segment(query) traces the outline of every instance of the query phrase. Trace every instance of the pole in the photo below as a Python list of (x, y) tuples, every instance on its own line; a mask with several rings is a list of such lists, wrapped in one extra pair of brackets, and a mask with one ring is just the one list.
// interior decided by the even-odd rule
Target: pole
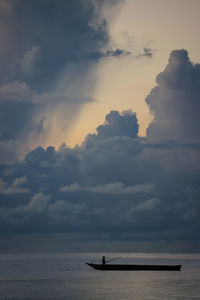
[(121, 255), (120, 257), (114, 258), (106, 261), (106, 263), (110, 262), (117, 259), (121, 258)]

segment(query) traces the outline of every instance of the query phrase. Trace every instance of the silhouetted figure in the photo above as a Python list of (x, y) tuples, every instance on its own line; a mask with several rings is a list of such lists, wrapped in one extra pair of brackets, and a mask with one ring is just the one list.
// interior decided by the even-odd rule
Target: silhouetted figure
[(105, 265), (106, 263), (105, 256), (103, 256), (102, 259), (102, 265)]

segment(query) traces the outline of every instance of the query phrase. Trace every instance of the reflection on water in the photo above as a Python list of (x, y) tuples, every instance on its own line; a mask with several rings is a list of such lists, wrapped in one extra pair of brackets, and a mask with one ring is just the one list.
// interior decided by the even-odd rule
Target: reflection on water
[(200, 254), (193, 255), (175, 254), (144, 254), (110, 253), (105, 256), (108, 258), (113, 258), (117, 256), (121, 256), (119, 263), (164, 264), (182, 264), (182, 272), (158, 271), (131, 271), (127, 272), (119, 271), (97, 271), (84, 264), (86, 261), (99, 263), (103, 254), (89, 253), (86, 254), (0, 254), (0, 299), (44, 299), (65, 299), (82, 300), (89, 299), (93, 300), (100, 299), (134, 299), (138, 300), (147, 299), (151, 300), (160, 299), (164, 300), (167, 299), (200, 299)]

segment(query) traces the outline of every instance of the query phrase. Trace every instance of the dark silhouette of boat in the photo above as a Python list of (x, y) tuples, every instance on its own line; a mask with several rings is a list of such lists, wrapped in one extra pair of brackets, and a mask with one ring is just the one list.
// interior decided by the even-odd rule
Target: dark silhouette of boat
[(137, 271), (141, 270), (158, 271), (180, 271), (181, 269), (181, 265), (147, 265), (131, 264), (133, 265), (127, 264), (103, 264), (85, 263), (88, 265), (93, 268), (97, 270), (108, 271)]

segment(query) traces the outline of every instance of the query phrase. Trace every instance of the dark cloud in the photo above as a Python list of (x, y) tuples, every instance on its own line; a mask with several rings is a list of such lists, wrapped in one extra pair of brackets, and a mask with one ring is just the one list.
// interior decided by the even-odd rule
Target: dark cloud
[[(199, 191), (197, 179), (200, 174), (198, 149), (191, 149), (186, 154), (182, 148), (165, 146), (159, 147), (154, 144), (150, 145), (144, 140), (123, 136), (95, 140), (91, 143), (89, 148), (85, 146), (74, 149), (63, 147), (57, 151), (53, 148), (44, 149), (39, 148), (29, 154), (24, 162), (17, 165), (3, 176), (3, 180), (10, 183), (2, 187), (5, 199), (2, 203), (0, 212), (2, 221), (1, 234), (16, 232), (22, 234), (29, 232), (39, 233), (60, 232), (78, 232), (82, 234), (94, 232), (97, 239), (106, 232), (106, 240), (131, 241), (188, 240), (189, 234), (192, 230), (193, 238), (190, 234), (190, 239), (197, 239), (199, 206), (198, 199)], [(15, 195), (6, 191), (12, 187), (15, 181), (26, 173), (26, 182), (19, 187), (27, 189), (29, 193), (23, 194), (23, 201), (19, 190), (15, 188)], [(12, 206), (7, 207), (7, 201), (11, 202), (12, 197)], [(187, 159), (189, 165), (185, 164)]]
[(109, 137), (120, 136), (124, 136), (133, 137), (131, 138), (137, 137), (138, 130), (139, 124), (138, 126), (136, 115), (130, 111), (123, 111), (121, 116), (118, 111), (111, 111), (106, 117), (106, 124), (97, 127), (97, 135), (100, 139), (111, 138)]
[(149, 58), (153, 56), (153, 52), (155, 52), (150, 48), (143, 48), (143, 52), (136, 54), (132, 51), (127, 50), (118, 48), (114, 49), (116, 50), (108, 50), (104, 52), (91, 52), (89, 55), (89, 56), (94, 58), (97, 59), (110, 57), (119, 58), (127, 56), (131, 56), (132, 58), (136, 59), (144, 57), (149, 57)]
[(21, 102), (16, 102), (8, 101), (10, 102), (2, 101), (4, 102), (0, 102), (0, 111), (1, 109), (0, 118), (0, 123), (1, 137), (0, 135), (1, 140), (14, 140), (17, 134), (22, 131), (24, 130), (24, 125), (28, 123), (37, 109), (35, 104), (31, 103)]
[(8, 140), (10, 141), (0, 141), (0, 165), (5, 164), (12, 164), (18, 161), (18, 156), (15, 145), (14, 144), (12, 140)]
[(0, 178), (0, 194), (10, 195), (14, 194), (22, 194), (30, 192), (28, 190), (28, 189), (23, 187), (24, 184), (26, 184), (26, 177), (22, 177), (20, 178), (16, 178), (10, 186), (8, 186), (6, 182)]
[[(107, 21), (102, 17), (102, 10), (105, 4), (110, 10), (121, 1), (105, 0), (101, 1), (85, 0), (60, 1), (48, 0), (41, 1), (37, 0), (13, 0), (9, 0), (0, 6), (0, 24), (1, 38), (0, 65), (0, 139), (7, 142), (12, 140), (20, 153), (32, 148), (34, 144), (39, 144), (48, 137), (53, 125), (52, 119), (57, 119), (57, 123), (67, 131), (73, 121), (79, 113), (83, 105), (93, 100), (93, 92), (96, 81), (94, 66), (101, 57), (92, 53), (102, 53), (102, 48), (106, 47), (109, 41)], [(66, 116), (61, 115), (64, 109), (66, 112)], [(112, 55), (119, 55), (118, 50)]]
[(95, 135), (88, 135), (87, 139), (89, 140), (93, 138), (100, 140), (117, 136), (125, 136), (130, 137), (132, 138), (137, 137), (139, 126), (137, 121), (136, 114), (130, 110), (128, 111), (123, 111), (121, 115), (118, 111), (112, 111), (108, 114), (107, 115), (105, 120), (105, 124), (101, 125), (97, 128), (97, 134)]
[(108, 50), (105, 54), (105, 56), (115, 56), (113, 57), (127, 56), (131, 54), (131, 52), (129, 51), (123, 50), (118, 48), (114, 50)]
[[(9, 143), (13, 143), (14, 150), (21, 157), (37, 145), (45, 145), (49, 139), (53, 140), (52, 135), (57, 131), (57, 137), (67, 134), (78, 116), (84, 104), (93, 101), (93, 97), (97, 79), (95, 68), (100, 59), (113, 57), (118, 58), (131, 55), (134, 59), (138, 55), (118, 46), (109, 50), (109, 40), (108, 25), (102, 13), (106, 6), (106, 12), (112, 11), (116, 12), (115, 8), (124, 1), (101, 0), (79, 0), (65, 1), (43, 0), (29, 0), (9, 0), (0, 5), (0, 26), (1, 36), (0, 69), (0, 140)], [(144, 47), (144, 51), (137, 57), (151, 56), (152, 50)], [(1, 155), (6, 156), (6, 152)]]
[[(69, 1), (41, 1), (29, 1), (22, 0), (18, 1), (8, 1), (10, 8), (1, 20), (1, 29), (3, 32), (4, 43), (0, 62), (1, 64), (1, 72), (5, 81), (17, 80), (20, 81), (26, 81), (33, 89), (42, 90), (52, 89), (60, 72), (65, 68), (67, 64), (75, 62), (81, 63), (82, 57), (80, 53), (88, 49), (95, 51), (103, 46), (108, 41), (108, 37), (105, 19), (94, 28), (91, 24), (94, 17), (98, 18), (98, 14), (92, 1), (81, 1), (77, 0)], [(100, 10), (104, 3), (102, 0), (102, 4), (98, 6)]]
[(94, 52), (89, 54), (89, 56), (94, 57), (92, 58), (98, 59), (110, 57), (113, 57), (118, 58), (131, 55), (131, 52), (126, 50), (117, 48), (118, 49), (112, 50), (108, 50), (104, 52)]
[(139, 53), (136, 57), (137, 58), (146, 57), (151, 58), (153, 56), (153, 52), (155, 52), (150, 48), (143, 48), (143, 52)]
[(152, 57), (153, 53), (152, 49), (150, 48), (143, 48), (144, 52), (144, 56), (151, 57)]
[[(122, 112), (112, 111), (106, 116), (105, 123), (97, 128), (96, 134), (88, 135), (82, 145), (71, 149), (64, 144), (57, 150), (51, 146), (46, 149), (39, 147), (29, 153), (23, 161), (1, 167), (0, 230), (0, 236), (27, 235), (42, 234), (44, 239), (51, 234), (63, 234), (70, 235), (69, 241), (85, 239), (90, 242), (103, 241), (122, 243), (132, 242), (147, 243), (156, 243), (164, 241), (164, 250), (169, 249), (167, 245), (179, 243), (183, 245), (182, 251), (188, 250), (184, 246), (190, 244), (192, 250), (196, 251), (199, 240), (199, 215), (200, 211), (199, 196), (200, 160), (199, 131), (188, 128), (186, 133), (185, 120), (185, 110), (193, 114), (194, 108), (199, 111), (197, 101), (198, 85), (197, 74), (198, 66), (191, 63), (188, 58), (186, 50), (172, 52), (168, 66), (157, 78), (158, 85), (146, 99), (155, 115), (154, 123), (149, 125), (147, 138), (138, 137), (138, 124), (136, 114), (130, 111)], [(175, 105), (179, 111), (177, 128), (172, 114)], [(184, 96), (183, 89), (187, 92), (187, 83), (189, 97)], [(192, 122), (197, 122), (195, 110)], [(152, 127), (156, 122), (157, 135)], [(168, 113), (170, 122), (167, 120)]]

